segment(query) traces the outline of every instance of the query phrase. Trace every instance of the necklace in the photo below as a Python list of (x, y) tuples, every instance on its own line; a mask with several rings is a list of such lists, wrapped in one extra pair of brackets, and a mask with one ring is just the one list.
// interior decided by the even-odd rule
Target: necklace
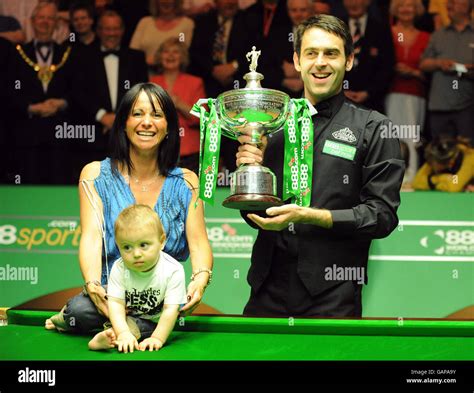
[(25, 53), (22, 48), (21, 45), (17, 45), (16, 48), (20, 55), (27, 64), (31, 67), (37, 72), (37, 76), (40, 81), (44, 83), (49, 83), (53, 77), (55, 72), (63, 66), (67, 60), (69, 56), (71, 51), (71, 47), (69, 46), (64, 53), (61, 60), (59, 64), (52, 64), (49, 66), (41, 66), (37, 63), (33, 62)]
[(150, 182), (146, 184), (143, 184), (142, 181), (137, 178), (132, 177), (131, 175), (127, 175), (128, 179), (130, 179), (134, 181), (134, 182), (137, 186), (141, 187), (140, 191), (142, 192), (146, 192), (149, 190), (149, 186), (150, 186), (156, 182), (157, 182), (160, 177), (158, 174), (154, 177), (156, 178)]

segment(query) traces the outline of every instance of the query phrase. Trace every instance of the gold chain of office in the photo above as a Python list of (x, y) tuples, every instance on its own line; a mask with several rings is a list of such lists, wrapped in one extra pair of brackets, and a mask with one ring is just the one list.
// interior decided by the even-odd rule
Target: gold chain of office
[(17, 45), (16, 48), (20, 55), (26, 63), (36, 71), (38, 79), (43, 83), (48, 83), (53, 79), (54, 73), (60, 69), (66, 62), (70, 54), (72, 48), (69, 46), (64, 53), (61, 60), (59, 64), (52, 64), (48, 66), (41, 66), (37, 63), (33, 62), (25, 53), (21, 45)]

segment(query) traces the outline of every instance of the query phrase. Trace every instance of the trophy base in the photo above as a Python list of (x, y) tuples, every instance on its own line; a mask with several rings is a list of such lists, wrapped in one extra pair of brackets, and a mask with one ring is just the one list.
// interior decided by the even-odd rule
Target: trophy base
[(232, 195), (228, 197), (223, 201), (222, 205), (227, 208), (242, 210), (255, 211), (265, 210), (270, 207), (275, 206), (280, 206), (284, 204), (281, 199), (277, 197), (271, 195), (257, 194), (250, 194), (238, 194)]

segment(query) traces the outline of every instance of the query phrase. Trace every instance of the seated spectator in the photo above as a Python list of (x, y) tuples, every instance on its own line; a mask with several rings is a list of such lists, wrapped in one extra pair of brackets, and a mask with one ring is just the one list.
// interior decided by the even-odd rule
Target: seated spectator
[(445, 136), (450, 136), (455, 138), (459, 136), (474, 140), (474, 71), (472, 42), (474, 42), (474, 26), (471, 22), (471, 0), (448, 0), (448, 14), (452, 22), (449, 26), (433, 33), (428, 46), (423, 55), (420, 67), (423, 71), (432, 73), (432, 79), (428, 103), (430, 129), (433, 139)]
[(156, 55), (156, 63), (158, 66), (159, 74), (151, 77), (150, 81), (159, 85), (170, 94), (178, 113), (180, 141), (180, 155), (179, 166), (189, 169), (197, 174), (199, 169), (199, 150), (200, 146), (199, 123), (199, 119), (189, 113), (193, 105), (201, 98), (205, 98), (204, 82), (201, 78), (185, 73), (189, 58), (186, 46), (176, 38), (169, 38), (162, 43)]
[(432, 142), (426, 147), (425, 152), (426, 163), (420, 169), (416, 175), (412, 185), (415, 190), (434, 190), (450, 192), (459, 192), (464, 190), (469, 187), (474, 178), (474, 149), (454, 139), (450, 138), (448, 139), (439, 139)]
[(405, 174), (404, 183), (411, 183), (418, 169), (418, 154), (415, 146), (419, 141), (424, 124), (426, 101), (425, 76), (419, 68), (420, 58), (428, 44), (429, 34), (416, 29), (414, 23), (417, 16), (422, 16), (424, 9), (421, 0), (393, 0), (389, 11), (395, 19), (395, 23), (392, 27), (392, 33), (396, 56), (395, 75), (385, 102), (386, 114), (398, 126), (408, 126), (415, 131), (413, 135), (399, 136), (409, 150), (409, 160)]
[(151, 16), (147, 16), (141, 19), (136, 28), (130, 43), (130, 48), (144, 51), (146, 55), (146, 61), (149, 66), (153, 65), (156, 53), (162, 43), (167, 39), (171, 37), (179, 38), (189, 49), (193, 34), (194, 24), (193, 20), (183, 15), (183, 11), (181, 5), (181, 0), (150, 0), (150, 10)]
[(22, 43), (25, 41), (25, 35), (18, 21), (14, 17), (8, 16), (0, 15), (0, 37), (4, 38), (15, 44)]
[(80, 3), (76, 3), (71, 6), (69, 13), (70, 13), (70, 21), (72, 28), (72, 32), (75, 33), (74, 42), (80, 45), (87, 46), (97, 42), (96, 35), (94, 31), (94, 10), (91, 6)]

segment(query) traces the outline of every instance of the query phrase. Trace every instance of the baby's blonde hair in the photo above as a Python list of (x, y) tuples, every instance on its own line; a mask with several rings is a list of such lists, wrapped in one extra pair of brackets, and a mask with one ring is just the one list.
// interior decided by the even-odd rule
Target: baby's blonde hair
[(139, 204), (134, 204), (122, 210), (115, 221), (114, 230), (116, 237), (118, 232), (124, 229), (128, 230), (149, 225), (154, 226), (160, 239), (165, 232), (162, 223), (157, 213), (147, 205)]

